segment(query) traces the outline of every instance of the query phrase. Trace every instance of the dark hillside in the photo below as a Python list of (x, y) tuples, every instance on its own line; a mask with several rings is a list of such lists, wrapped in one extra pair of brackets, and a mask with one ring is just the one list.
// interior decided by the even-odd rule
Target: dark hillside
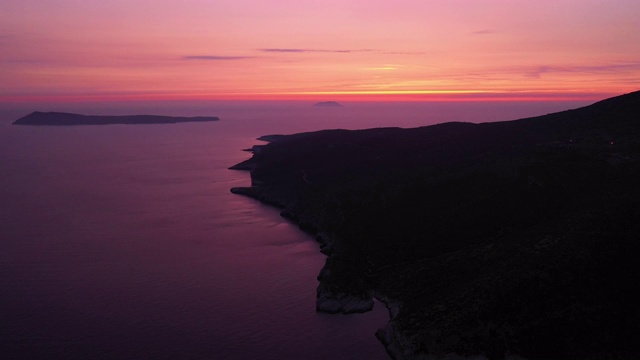
[(389, 325), (378, 334), (392, 355), (399, 358), (428, 354), (484, 355), (493, 360), (512, 353), (532, 359), (576, 359), (629, 358), (640, 353), (635, 337), (640, 332), (639, 299), (632, 291), (640, 281), (637, 260), (640, 250), (640, 91), (573, 110), (515, 121), (479, 124), (449, 123), (412, 129), (386, 128), (354, 131), (330, 130), (277, 137), (236, 168), (251, 169), (252, 187), (231, 190), (282, 207), (283, 214), (319, 236), (324, 252), (330, 255), (320, 275), (319, 310), (365, 311), (373, 294), (400, 306)]

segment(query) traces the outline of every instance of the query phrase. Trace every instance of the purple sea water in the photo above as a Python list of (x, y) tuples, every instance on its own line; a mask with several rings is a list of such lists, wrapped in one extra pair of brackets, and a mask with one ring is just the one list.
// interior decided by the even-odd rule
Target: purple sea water
[[(507, 120), (578, 107), (585, 103), (346, 103), (340, 108), (319, 108), (305, 102), (173, 102), (147, 103), (16, 104), (0, 108), (0, 359), (388, 359), (373, 333), (388, 321), (388, 311), (378, 302), (371, 313), (355, 315), (330, 315), (315, 313), (316, 277), (325, 260), (313, 238), (279, 216), (277, 210), (229, 192), (230, 187), (249, 185), (249, 173), (226, 169), (251, 156), (242, 150), (260, 142), (254, 139), (260, 135), (337, 128), (353, 129), (384, 126), (414, 127), (448, 121), (481, 121)], [(124, 125), (65, 127), (11, 126), (10, 122), (35, 110), (104, 114), (216, 115), (220, 122), (161, 125)]]

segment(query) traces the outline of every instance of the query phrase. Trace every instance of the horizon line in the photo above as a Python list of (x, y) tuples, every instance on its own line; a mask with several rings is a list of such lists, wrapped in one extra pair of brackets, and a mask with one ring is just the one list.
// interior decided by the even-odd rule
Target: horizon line
[(479, 102), (518, 101), (529, 102), (548, 101), (596, 101), (627, 93), (632, 91), (583, 92), (569, 91), (496, 91), (466, 90), (439, 90), (435, 91), (317, 91), (295, 92), (265, 93), (144, 93), (108, 94), (21, 95), (0, 96), (0, 103), (50, 102), (54, 103), (75, 102), (160, 101), (227, 101), (231, 100), (244, 101), (295, 101), (300, 100), (325, 101), (329, 100), (346, 102), (353, 101), (420, 102), (468, 102), (475, 101)]

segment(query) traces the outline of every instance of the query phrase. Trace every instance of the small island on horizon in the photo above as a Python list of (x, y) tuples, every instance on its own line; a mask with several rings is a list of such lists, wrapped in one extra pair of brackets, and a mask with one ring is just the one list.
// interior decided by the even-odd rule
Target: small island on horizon
[(122, 116), (100, 115), (84, 115), (72, 113), (58, 112), (40, 112), (36, 111), (13, 122), (13, 125), (62, 126), (91, 125), (100, 125), (123, 124), (135, 125), (142, 124), (170, 124), (188, 122), (202, 122), (219, 121), (219, 117), (180, 117), (153, 115), (128, 115)]
[(342, 107), (343, 105), (338, 102), (334, 101), (322, 101), (314, 104), (313, 106), (318, 107)]

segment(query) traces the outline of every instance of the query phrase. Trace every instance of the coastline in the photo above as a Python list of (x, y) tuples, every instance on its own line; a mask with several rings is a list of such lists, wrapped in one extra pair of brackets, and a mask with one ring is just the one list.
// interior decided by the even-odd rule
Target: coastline
[[(400, 335), (395, 333), (395, 329), (392, 323), (394, 317), (398, 314), (401, 304), (393, 301), (380, 294), (371, 291), (365, 294), (356, 295), (343, 291), (336, 291), (326, 282), (333, 275), (329, 265), (336, 241), (330, 234), (317, 230), (318, 221), (313, 219), (306, 219), (301, 223), (299, 214), (295, 212), (286, 200), (268, 194), (260, 190), (261, 182), (251, 177), (252, 185), (248, 187), (235, 187), (230, 189), (231, 193), (250, 197), (260, 202), (281, 209), (280, 215), (296, 224), (318, 242), (320, 252), (326, 256), (325, 263), (317, 276), (318, 284), (316, 292), (316, 311), (331, 314), (355, 314), (368, 312), (373, 309), (375, 299), (385, 306), (389, 314), (389, 321), (375, 332), (375, 336), (385, 348), (390, 357), (395, 360), (406, 359), (410, 352), (404, 349), (400, 344), (405, 342), (401, 340)], [(251, 171), (256, 165), (252, 158), (228, 168), (234, 170)], [(275, 137), (265, 136), (256, 139), (271, 142), (277, 140), (281, 136), (277, 135)], [(256, 145), (246, 150), (255, 154), (264, 145)]]
[[(252, 185), (248, 187), (235, 187), (230, 189), (231, 193), (247, 196), (266, 204), (281, 209), (281, 216), (293, 222), (312, 236), (319, 244), (319, 251), (327, 256), (324, 267), (319, 272), (317, 278), (319, 282), (317, 289), (316, 310), (322, 312), (332, 314), (342, 313), (343, 314), (362, 313), (370, 311), (373, 307), (373, 294), (367, 291), (357, 294), (337, 288), (331, 284), (331, 280), (334, 275), (331, 269), (332, 254), (336, 241), (330, 234), (318, 230), (319, 219), (301, 216), (302, 214), (295, 211), (294, 207), (289, 200), (275, 196), (261, 189), (261, 182), (251, 177)], [(247, 171), (251, 172), (256, 164), (250, 159), (230, 167), (230, 169)], [(255, 146), (251, 151), (255, 154)], [(268, 137), (262, 137), (258, 140), (262, 140)]]
[[(412, 129), (386, 128), (359, 130), (329, 130), (281, 136), (254, 151), (252, 158), (230, 168), (250, 171), (251, 186), (231, 189), (233, 193), (245, 195), (280, 208), (282, 215), (316, 237), (327, 260), (318, 277), (318, 310), (334, 313), (366, 312), (373, 296), (386, 303), (391, 320), (376, 335), (394, 359), (470, 359), (573, 358), (598, 359), (609, 354), (628, 355), (636, 353), (636, 346), (629, 340), (638, 324), (634, 298), (623, 293), (639, 279), (619, 275), (632, 273), (639, 248), (640, 193), (638, 189), (640, 156), (637, 110), (640, 103), (640, 91), (607, 100), (582, 108), (538, 117), (498, 123), (448, 123)], [(600, 339), (602, 331), (611, 335)]]

